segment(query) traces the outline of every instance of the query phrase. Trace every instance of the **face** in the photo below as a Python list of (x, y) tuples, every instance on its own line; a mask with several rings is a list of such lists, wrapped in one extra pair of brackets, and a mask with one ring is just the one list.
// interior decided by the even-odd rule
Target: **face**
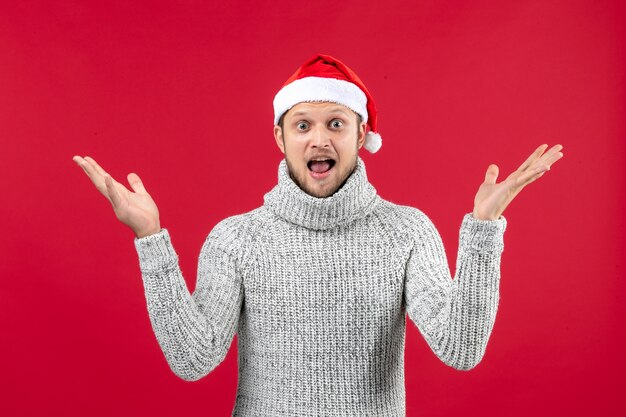
[(360, 118), (351, 110), (339, 104), (324, 102), (304, 102), (294, 106), (283, 116), (283, 127), (276, 125), (274, 129), (274, 135), (278, 146), (285, 156), (291, 178), (303, 191), (315, 197), (328, 197), (335, 193), (344, 183), (356, 167), (358, 151), (362, 146), (365, 138), (365, 123), (359, 123)]

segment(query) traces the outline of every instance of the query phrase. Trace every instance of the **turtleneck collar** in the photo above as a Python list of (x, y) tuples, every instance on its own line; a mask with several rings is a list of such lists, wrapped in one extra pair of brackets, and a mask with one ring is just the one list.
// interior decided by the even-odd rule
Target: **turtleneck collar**
[(323, 198), (313, 197), (302, 190), (290, 177), (285, 158), (280, 162), (278, 172), (278, 184), (268, 193), (264, 195), (265, 206), (270, 209), (273, 213), (289, 222), (311, 229), (322, 230), (349, 224), (353, 221), (370, 213), (380, 200), (375, 189), (368, 181), (364, 163), (358, 156), (356, 168), (341, 188), (331, 196)]

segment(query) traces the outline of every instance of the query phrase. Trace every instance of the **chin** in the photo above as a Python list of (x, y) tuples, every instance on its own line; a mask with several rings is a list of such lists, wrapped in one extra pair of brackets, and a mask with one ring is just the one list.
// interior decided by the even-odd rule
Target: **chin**
[(324, 198), (332, 196), (338, 189), (339, 188), (334, 188), (336, 189), (324, 190), (326, 189), (318, 190), (320, 189), (315, 190), (307, 189), (304, 190), (306, 193), (314, 197), (319, 198)]
[[(356, 157), (355, 162), (351, 169), (342, 168), (333, 160), (329, 171), (329, 176), (320, 181), (311, 177), (311, 170), (309, 162), (299, 170), (294, 169), (288, 158), (287, 160), (288, 172), (293, 181), (307, 194), (317, 198), (324, 198), (329, 197), (336, 193), (344, 184), (356, 167)], [(340, 180), (337, 176), (343, 177)]]
[[(300, 189), (309, 195), (318, 198), (323, 198), (328, 197), (332, 195), (337, 192), (340, 186), (328, 184), (317, 184), (309, 182), (311, 178), (296, 178), (293, 176), (291, 176), (292, 179)], [(308, 171), (303, 174), (308, 176)]]

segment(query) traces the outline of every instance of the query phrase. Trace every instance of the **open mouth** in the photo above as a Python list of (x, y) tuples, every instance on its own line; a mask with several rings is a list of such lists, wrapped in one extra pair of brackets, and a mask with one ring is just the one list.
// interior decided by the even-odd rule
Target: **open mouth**
[(331, 170), (335, 164), (335, 160), (330, 159), (314, 160), (309, 161), (307, 165), (309, 170), (314, 173), (322, 174)]

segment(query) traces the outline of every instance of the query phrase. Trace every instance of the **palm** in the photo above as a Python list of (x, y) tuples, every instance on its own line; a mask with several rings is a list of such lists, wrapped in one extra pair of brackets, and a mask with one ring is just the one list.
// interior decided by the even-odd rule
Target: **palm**
[(143, 237), (156, 232), (160, 230), (159, 215), (158, 209), (154, 201), (145, 189), (138, 175), (132, 173), (128, 175), (128, 181), (133, 191), (128, 190), (125, 186), (116, 181), (99, 166), (96, 161), (88, 157), (82, 158), (76, 155), (73, 159), (86, 173), (90, 178), (96, 187), (111, 203), (117, 218), (132, 229), (138, 237)]
[(487, 220), (494, 220), (498, 219), (504, 210), (513, 199), (524, 187), (542, 176), (545, 172), (549, 170), (551, 165), (561, 158), (563, 155), (560, 151), (563, 147), (560, 145), (555, 145), (547, 152), (543, 154), (548, 145), (543, 144), (516, 170), (512, 173), (502, 182), (496, 183), (499, 171), (497, 165), (490, 165), (485, 176), (485, 180), (479, 188), (474, 200), (474, 207), (473, 216), (478, 219)]
[(140, 227), (143, 226), (147, 227), (152, 222), (159, 217), (158, 208), (149, 194), (141, 194), (137, 192), (132, 192), (123, 185), (112, 179), (113, 184), (119, 196), (119, 202), (117, 206), (114, 206), (114, 211), (119, 220), (128, 225), (132, 224)]

